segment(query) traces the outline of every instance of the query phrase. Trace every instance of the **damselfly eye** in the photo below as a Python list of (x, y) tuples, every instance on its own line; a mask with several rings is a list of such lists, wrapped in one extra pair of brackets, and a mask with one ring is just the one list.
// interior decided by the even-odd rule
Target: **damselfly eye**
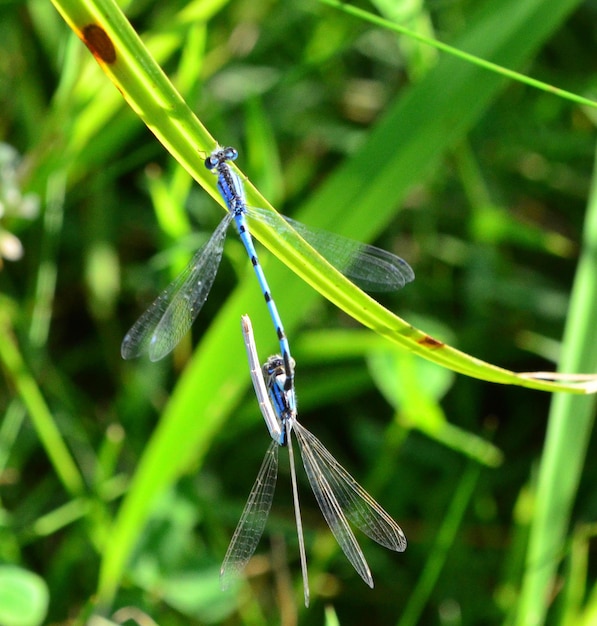
[(215, 167), (217, 167), (219, 161), (216, 156), (212, 155), (209, 155), (205, 160), (205, 166), (208, 170), (212, 171)]
[(227, 160), (233, 161), (236, 160), (238, 156), (238, 152), (235, 148), (231, 147), (228, 147), (223, 150), (224, 157)]

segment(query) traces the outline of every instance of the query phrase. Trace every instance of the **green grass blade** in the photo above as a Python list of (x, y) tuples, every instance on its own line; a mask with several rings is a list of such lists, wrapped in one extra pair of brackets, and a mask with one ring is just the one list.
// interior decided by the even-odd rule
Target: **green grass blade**
[(6, 371), (11, 384), (17, 391), (27, 411), (39, 438), (58, 476), (67, 492), (72, 496), (80, 495), (85, 490), (83, 478), (58, 428), (35, 379), (29, 370), (22, 356), (12, 331), (10, 320), (7, 313), (0, 308), (0, 360)]
[(168, 150), (206, 189), (210, 188), (213, 196), (217, 197), (211, 174), (204, 167), (201, 152), (213, 149), (215, 141), (197, 119), (155, 61), (116, 3), (109, 0), (57, 0), (53, 3), (69, 25), (88, 47), (102, 68), (120, 91), (133, 109)]
[(471, 461), (467, 466), (456, 489), (450, 506), (439, 529), (430, 557), (399, 621), (397, 626), (414, 626), (421, 623), (421, 616), (446, 561), (448, 553), (456, 538), (458, 532), (461, 527), (464, 515), (469, 505), (479, 478), (480, 466)]
[[(365, 240), (381, 230), (414, 182), (425, 176), (443, 153), (472, 126), (504, 82), (504, 77), (455, 58), (446, 58), (388, 112), (357, 155), (336, 173), (305, 209), (306, 223), (320, 226), (322, 214), (332, 230), (356, 234)], [(215, 141), (192, 113), (152, 58), (117, 6), (109, 0), (86, 1), (56, 0), (55, 4), (72, 27), (94, 53), (99, 63), (133, 108), (171, 153), (209, 193), (218, 199), (213, 176), (204, 168), (201, 156), (215, 145)], [(596, 383), (554, 382), (518, 375), (465, 354), (435, 340), (382, 307), (337, 272), (279, 218), (275, 231), (262, 224), (253, 224), (254, 234), (288, 266), (319, 292), (362, 324), (404, 348), (460, 373), (490, 381), (539, 389), (587, 393)], [(512, 25), (506, 36), (489, 38), (494, 12), (482, 13), (459, 42), (459, 47), (478, 50), (478, 54), (493, 57), (497, 63), (511, 66), (521, 63), (578, 2), (572, 1), (526, 2), (522, 11), (518, 1), (500, 2), (500, 13)], [(247, 197), (252, 205), (272, 207), (247, 180)]]
[[(527, 76), (496, 63), (487, 60), (457, 47), (451, 46), (431, 37), (425, 36), (416, 31), (338, 0), (318, 0), (325, 4), (373, 24), (406, 36), (414, 40), (443, 52), (448, 53), (464, 61), (540, 90), (555, 94), (570, 101), (593, 108), (597, 108), (597, 101), (585, 98), (579, 95)], [(520, 3), (523, 12), (533, 3)]]
[[(516, 623), (522, 626), (533, 626), (543, 624), (548, 610), (548, 599), (553, 589), (554, 578), (564, 550), (571, 511), (577, 490), (595, 418), (596, 399), (559, 394), (554, 396), (550, 412), (546, 443), (542, 457), (521, 597)], [(574, 283), (564, 337), (560, 369), (566, 371), (597, 371), (597, 323), (597, 232), (597, 169), (595, 169), (585, 225), (583, 248)]]

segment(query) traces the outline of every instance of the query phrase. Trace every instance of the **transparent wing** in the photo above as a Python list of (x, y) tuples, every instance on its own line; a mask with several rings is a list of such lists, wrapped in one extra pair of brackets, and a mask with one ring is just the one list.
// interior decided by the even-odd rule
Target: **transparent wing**
[(223, 591), (229, 587), (231, 579), (239, 576), (253, 554), (263, 533), (271, 506), (276, 485), (278, 470), (278, 444), (272, 440), (265, 455), (263, 462), (229, 546), (220, 570), (220, 584)]
[[(331, 233), (323, 230), (312, 229), (303, 224), (285, 216), (282, 216), (298, 233), (330, 263), (362, 289), (371, 292), (383, 292), (399, 290), (407, 283), (413, 281), (415, 277), (413, 270), (405, 260), (385, 250)], [(247, 214), (275, 228), (271, 211), (258, 207), (247, 207)]]
[(312, 489), (323, 515), (338, 543), (348, 559), (364, 581), (372, 588), (373, 584), (373, 579), (368, 565), (360, 547), (349, 525), (336, 496), (324, 473), (319, 466), (319, 460), (317, 454), (313, 449), (309, 440), (305, 435), (309, 433), (296, 421), (293, 426), (301, 452), (304, 467)]
[(366, 492), (334, 458), (314, 435), (297, 422), (291, 426), (296, 435), (301, 451), (306, 473), (324, 517), (345, 554), (366, 583), (373, 586), (371, 574), (364, 556), (347, 522), (347, 518), (368, 536), (385, 547), (397, 551), (403, 551), (406, 547), (406, 539), (402, 530), (383, 508)]
[(287, 438), (290, 466), (292, 491), (299, 547), (300, 558), (304, 592), (304, 598), (305, 606), (308, 607), (310, 600), (310, 593), (305, 545), (299, 499), (298, 494), (298, 482), (296, 477), (296, 473), (294, 456), (291, 433), (289, 433)]
[(250, 373), (259, 406), (269, 432), (272, 439), (280, 444), (282, 440), (282, 428), (280, 417), (276, 414), (269, 397), (261, 366), (259, 362), (251, 321), (248, 315), (241, 316), (241, 325), (250, 367)]
[(185, 269), (156, 299), (126, 334), (121, 346), (121, 354), (124, 359), (134, 358), (145, 352), (149, 353), (150, 361), (158, 361), (172, 351), (192, 325), (208, 296), (221, 260), (225, 235), (233, 216), (227, 214), (204, 246), (197, 251)]

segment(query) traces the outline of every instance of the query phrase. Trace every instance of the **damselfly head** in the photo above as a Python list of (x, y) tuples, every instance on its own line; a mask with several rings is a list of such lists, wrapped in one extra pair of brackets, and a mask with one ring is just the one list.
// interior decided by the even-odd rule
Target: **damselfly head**
[(233, 161), (237, 159), (238, 155), (238, 151), (232, 147), (227, 147), (223, 148), (219, 146), (205, 159), (205, 166), (208, 170), (212, 171), (227, 161)]
[[(286, 375), (286, 367), (284, 359), (279, 355), (274, 355), (269, 357), (262, 367), (262, 371), (267, 384), (268, 380), (282, 375)], [(295, 365), (295, 360), (291, 357), (289, 361), (293, 372)]]

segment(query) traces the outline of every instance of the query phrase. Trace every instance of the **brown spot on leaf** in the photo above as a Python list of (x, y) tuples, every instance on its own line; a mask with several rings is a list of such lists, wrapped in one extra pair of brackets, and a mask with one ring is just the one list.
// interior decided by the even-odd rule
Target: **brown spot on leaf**
[(423, 346), (434, 349), (442, 348), (444, 345), (444, 343), (426, 334), (424, 337), (418, 340), (418, 343)]
[(82, 33), (82, 38), (84, 42), (98, 62), (102, 62), (108, 64), (113, 64), (116, 60), (116, 53), (114, 45), (105, 31), (99, 26), (95, 24), (91, 24), (83, 28)]

